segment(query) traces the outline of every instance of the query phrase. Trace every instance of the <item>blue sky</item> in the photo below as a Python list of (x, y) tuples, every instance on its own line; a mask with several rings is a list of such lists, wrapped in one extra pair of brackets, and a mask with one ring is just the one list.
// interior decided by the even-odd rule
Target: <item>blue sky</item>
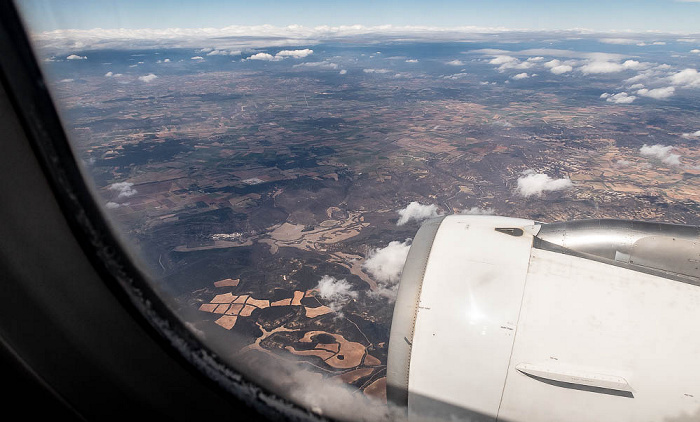
[(466, 25), (531, 29), (560, 29), (585, 28), (597, 31), (619, 30), (700, 33), (700, 0), (534, 0), (526, 1), (504, 0), (482, 0), (378, 1), (366, 0), (352, 1), (322, 0), (283, 1), (263, 0), (231, 1), (220, 0), (198, 1), (166, 0), (20, 0), (18, 4), (33, 31), (61, 29), (124, 28), (190, 28), (269, 24), (279, 26), (297, 24), (306, 26), (329, 25), (420, 25), (450, 27)]

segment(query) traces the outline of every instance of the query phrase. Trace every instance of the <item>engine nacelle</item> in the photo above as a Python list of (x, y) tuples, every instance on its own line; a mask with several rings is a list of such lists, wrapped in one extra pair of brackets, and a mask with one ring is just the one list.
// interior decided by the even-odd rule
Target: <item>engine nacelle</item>
[(592, 220), (564, 223), (544, 224), (529, 220), (489, 216), (449, 216), (425, 222), (414, 239), (404, 268), (394, 314), (389, 349), (387, 379), (389, 400), (408, 408), (409, 416), (419, 415), (443, 417), (448, 420), (563, 421), (621, 421), (700, 420), (700, 230), (696, 227), (614, 220)]

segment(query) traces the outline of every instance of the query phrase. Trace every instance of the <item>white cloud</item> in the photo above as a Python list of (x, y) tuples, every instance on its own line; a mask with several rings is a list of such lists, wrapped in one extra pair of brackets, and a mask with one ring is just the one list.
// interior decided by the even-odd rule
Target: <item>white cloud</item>
[(109, 188), (110, 190), (118, 192), (117, 199), (125, 198), (130, 197), (136, 194), (137, 190), (133, 188), (134, 184), (129, 182), (119, 182), (112, 184)]
[(73, 54), (70, 55), (65, 58), (68, 60), (85, 60), (88, 58), (85, 56), (81, 56)]
[(446, 64), (454, 66), (462, 66), (465, 64), (461, 61), (456, 59), (448, 62), (446, 62)]
[(682, 137), (687, 139), (694, 138), (700, 138), (700, 130), (697, 131), (693, 133), (686, 133), (682, 134)]
[[(474, 53), (479, 53), (489, 55), (505, 55), (530, 56), (555, 57), (577, 59), (585, 59), (591, 61), (620, 61), (628, 57), (622, 54), (595, 52), (591, 52), (545, 48), (544, 48), (538, 49), (529, 49), (518, 51), (511, 51), (484, 49), (471, 51)], [(575, 63), (568, 61), (564, 64), (574, 65)], [(550, 68), (561, 63), (557, 59), (558, 64), (550, 65)]]
[(516, 80), (525, 79), (530, 77), (527, 73), (523, 72), (524, 73), (520, 73), (513, 76), (512, 79)]
[(694, 88), (700, 87), (700, 73), (695, 69), (688, 68), (670, 76), (671, 83), (675, 85), (687, 87)]
[(286, 58), (304, 58), (309, 56), (313, 54), (313, 49), (300, 49), (298, 50), (280, 50), (277, 54), (273, 56), (272, 54), (261, 52), (253, 55), (243, 60), (277, 61), (280, 61)]
[(511, 56), (505, 55), (497, 55), (489, 61), (489, 64), (498, 65), (499, 72), (503, 72), (509, 69), (528, 69), (534, 66), (533, 61), (529, 61), (521, 62), (517, 59)]
[(646, 97), (657, 99), (665, 99), (671, 97), (675, 92), (675, 87), (665, 87), (663, 88), (658, 88), (649, 90), (645, 88), (641, 89), (636, 92), (639, 95)]
[(645, 143), (640, 149), (640, 154), (644, 156), (655, 158), (659, 160), (668, 165), (673, 165), (677, 166), (680, 165), (680, 155), (672, 153), (671, 154), (672, 146), (666, 146), (659, 144), (648, 146)]
[(442, 76), (443, 80), (444, 79), (456, 80), (463, 79), (469, 76), (469, 73), (459, 73), (455, 74)]
[(275, 57), (278, 57), (282, 58), (286, 57), (297, 58), (303, 58), (313, 54), (313, 50), (309, 49), (301, 49), (297, 50), (283, 50), (277, 53)]
[(622, 72), (620, 71), (626, 70), (624, 66), (618, 63), (608, 62), (600, 61), (602, 62), (592, 62), (585, 65), (580, 68), (580, 71), (584, 74), (600, 74)]
[(340, 75), (344, 75), (347, 74), (347, 70), (345, 69), (341, 69), (339, 72)]
[(319, 293), (319, 296), (327, 302), (327, 306), (335, 312), (339, 312), (344, 306), (352, 300), (358, 298), (358, 293), (352, 290), (352, 285), (345, 279), (340, 279), (340, 280), (328, 275), (324, 275), (321, 279), (316, 287)]
[(257, 53), (251, 56), (244, 60), (251, 60), (268, 61), (272, 61), (277, 60), (274, 56), (268, 53), (266, 53), (260, 52), (262, 53)]
[(666, 45), (666, 43), (662, 41), (647, 41), (645, 42), (638, 39), (630, 38), (603, 38), (598, 40), (602, 43), (620, 45), (635, 45), (639, 46), (660, 45)]
[(514, 62), (502, 64), (498, 69), (501, 73), (502, 72), (509, 69), (519, 69), (519, 70), (532, 68), (534, 66), (533, 62), (529, 62), (525, 61), (526, 62)]
[(404, 61), (407, 63), (417, 63), (420, 61), (417, 59), (408, 59)]
[(138, 77), (138, 81), (139, 80), (143, 82), (148, 83), (156, 79), (157, 77), (155, 74), (151, 73), (150, 74), (143, 76)]
[(639, 83), (638, 84), (634, 84), (629, 87), (630, 90), (636, 90), (641, 89), (645, 87), (643, 84)]
[(225, 50), (221, 50), (215, 49), (205, 54), (208, 56), (214, 56), (218, 55), (227, 56), (231, 56), (240, 55), (242, 51), (238, 50), (233, 51)]
[(690, 50), (690, 53), (693, 53), (700, 54), (700, 49), (694, 49)]
[[(680, 155), (678, 154), (670, 154), (667, 158), (663, 160), (664, 163), (669, 165), (676, 166), (680, 166), (681, 164), (679, 158), (680, 160)], [(693, 166), (692, 168), (696, 170), (700, 170), (700, 166)]]
[(604, 98), (608, 102), (619, 104), (628, 104), (633, 102), (637, 98), (634, 96), (630, 96), (625, 92), (621, 92), (616, 94), (611, 94), (607, 93), (601, 94), (600, 98)]
[(540, 56), (535, 56), (537, 57), (531, 57), (526, 60), (529, 62), (539, 62), (544, 60), (544, 57)]
[[(231, 54), (231, 52), (227, 50), (212, 50), (206, 54), (208, 55), (206, 56), (229, 56), (234, 55), (236, 54)], [(240, 54), (240, 51), (237, 53)]]
[(192, 59), (190, 60), (203, 60), (205, 59), (201, 56), (195, 56), (190, 58)]
[(383, 74), (391, 72), (389, 69), (379, 69), (369, 68), (367, 69), (363, 69), (363, 72), (366, 73), (372, 73)]
[(163, 61), (163, 63), (169, 63), (171, 60), (169, 58), (165, 58)]
[(110, 71), (108, 72), (103, 76), (108, 77), (112, 77), (114, 75), (113, 72)]
[(399, 218), (396, 225), (403, 225), (412, 220), (418, 221), (419, 222), (426, 219), (438, 217), (442, 214), (438, 213), (438, 208), (436, 204), (424, 205), (414, 201), (407, 205), (406, 208), (398, 210)]
[(306, 67), (319, 69), (336, 70), (340, 67), (337, 63), (327, 62), (323, 61), (325, 62), (309, 62), (297, 64), (292, 67), (296, 68), (301, 67)]
[(619, 63), (605, 60), (603, 61), (593, 61), (588, 63), (580, 68), (581, 72), (585, 74), (598, 74), (615, 73), (627, 70), (641, 70), (649, 67), (648, 64), (633, 60), (627, 60), (621, 64)]
[(116, 74), (110, 71), (103, 76), (108, 77), (112, 77), (116, 78), (124, 76), (123, 75), (119, 73), (116, 73)]
[(568, 65), (557, 65), (559, 66), (555, 66), (550, 69), (550, 72), (557, 75), (565, 73), (570, 72), (573, 70), (572, 66)]
[(648, 64), (633, 60), (627, 60), (621, 65), (626, 69), (635, 70), (639, 70), (643, 69), (648, 68)]
[(532, 170), (528, 170), (522, 173), (524, 174), (517, 180), (518, 187), (517, 192), (524, 197), (535, 196), (541, 196), (546, 191), (555, 191), (568, 189), (572, 187), (573, 185), (570, 179), (566, 178), (558, 179), (553, 179), (548, 175), (540, 173), (536, 173)]
[(559, 59), (554, 59), (549, 61), (544, 64), (545, 67), (550, 69), (550, 72), (554, 74), (561, 74), (569, 72), (573, 70), (573, 67), (571, 66), (571, 62), (562, 63)]
[(110, 201), (105, 204), (105, 207), (108, 209), (115, 209), (120, 207), (121, 206), (119, 203), (113, 202)]
[(497, 65), (501, 65), (507, 63), (518, 61), (517, 59), (511, 56), (503, 55), (499, 55), (489, 61), (490, 64)]
[(640, 40), (627, 38), (603, 38), (599, 40), (602, 43), (620, 45), (634, 45), (640, 43)]
[(391, 299), (395, 299), (398, 283), (408, 254), (410, 249), (410, 239), (403, 242), (397, 241), (390, 242), (385, 248), (370, 250), (366, 259), (362, 266), (365, 271), (372, 276), (377, 283), (379, 288), (373, 294), (381, 296)]
[(638, 83), (642, 81), (647, 81), (649, 80), (658, 74), (658, 72), (654, 71), (643, 71), (636, 75), (625, 80), (624, 82), (629, 84), (633, 84)]

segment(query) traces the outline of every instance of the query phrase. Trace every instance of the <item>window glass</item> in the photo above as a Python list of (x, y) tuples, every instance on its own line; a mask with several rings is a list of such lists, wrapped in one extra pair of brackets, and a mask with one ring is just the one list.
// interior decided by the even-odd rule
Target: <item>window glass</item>
[(303, 2), (55, 1), (17, 2), (76, 155), (99, 203), (166, 301), (201, 340), (247, 375), (314, 411), (333, 416), (378, 418), (403, 413), (385, 405), (389, 334), (401, 273), (414, 236), (425, 219), (451, 214), (500, 215), (549, 222), (593, 218), (620, 218), (700, 225), (700, 106), (700, 3), (689, 1), (556, 2), (552, 1)]

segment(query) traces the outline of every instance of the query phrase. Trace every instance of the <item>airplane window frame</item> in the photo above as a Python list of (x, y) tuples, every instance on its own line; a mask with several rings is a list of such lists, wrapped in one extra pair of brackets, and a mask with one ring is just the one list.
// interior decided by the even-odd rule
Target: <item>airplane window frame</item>
[(0, 2), (0, 51), (4, 52), (0, 59), (0, 80), (19, 118), (26, 136), (66, 220), (83, 252), (104, 283), (130, 315), (163, 349), (172, 353), (184, 365), (191, 365), (200, 376), (203, 382), (212, 382), (246, 404), (263, 418), (289, 420), (329, 420), (263, 388), (226, 363), (195, 337), (165, 304), (150, 285), (148, 279), (130, 259), (115, 235), (87, 185), (80, 170), (36, 59), (28, 37), (16, 8), (13, 2)]

